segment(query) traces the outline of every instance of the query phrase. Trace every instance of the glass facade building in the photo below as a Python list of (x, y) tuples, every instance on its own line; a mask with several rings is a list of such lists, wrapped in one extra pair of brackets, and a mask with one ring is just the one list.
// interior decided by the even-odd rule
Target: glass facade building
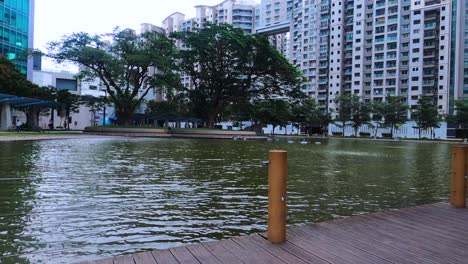
[(24, 56), (25, 52), (28, 48), (33, 48), (33, 37), (34, 31), (33, 27), (34, 17), (34, 0), (0, 0), (0, 53), (5, 57), (13, 61), (22, 74), (30, 76), (32, 69), (32, 60), (30, 61)]

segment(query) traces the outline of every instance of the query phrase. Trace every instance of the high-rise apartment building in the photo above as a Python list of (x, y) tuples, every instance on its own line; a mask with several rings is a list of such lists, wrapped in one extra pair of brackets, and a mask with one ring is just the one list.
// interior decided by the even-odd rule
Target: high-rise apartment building
[(26, 50), (33, 47), (34, 25), (34, 0), (2, 0), (0, 3), (0, 54), (13, 61), (15, 65), (21, 73), (27, 76), (31, 81), (32, 77), (33, 67), (33, 62), (32, 58), (28, 59), (24, 56)]
[[(263, 0), (260, 4), (256, 6), (255, 28), (255, 32), (261, 32), (261, 34), (266, 34), (273, 46), (285, 56), (289, 58), (290, 38), (290, 32), (289, 34), (291, 20), (293, 15), (293, 0)], [(285, 23), (287, 27), (287, 31), (277, 30)]]
[(453, 110), (453, 101), (456, 100), (468, 98), (468, 0), (459, 0), (453, 2), (452, 12), (456, 19), (452, 19), (453, 26), (452, 31), (452, 41), (453, 43), (451, 57), (451, 64), (452, 68), (451, 75), (452, 80), (450, 89), (451, 103), (451, 110)]
[[(203, 22), (222, 23), (229, 23), (242, 28), (248, 33), (255, 32), (267, 35), (274, 46), (290, 59), (291, 63), (301, 70), (306, 79), (302, 88), (305, 93), (317, 99), (319, 107), (324, 111), (335, 113), (337, 109), (335, 102), (336, 97), (344, 93), (359, 95), (365, 102), (384, 101), (387, 95), (402, 95), (411, 107), (415, 107), (419, 98), (423, 95), (431, 95), (441, 114), (449, 113), (453, 108), (453, 100), (468, 92), (468, 54), (464, 49), (468, 22), (466, 1), (441, 0), (262, 0), (260, 4), (249, 4), (234, 0), (228, 0), (214, 6), (197, 6), (197, 17), (187, 20), (181, 13), (176, 13), (164, 21), (167, 31), (190, 30), (195, 26), (203, 26)], [(184, 78), (186, 85), (190, 85), (189, 79)], [(455, 30), (458, 34), (454, 38)], [(290, 28), (285, 31), (285, 26)]]
[(361, 96), (364, 101), (383, 101), (387, 95), (403, 95), (410, 106), (415, 106), (421, 95), (432, 95), (441, 113), (447, 113), (449, 106), (451, 31), (451, 0), (439, 0), (414, 1), (406, 0), (379, 0), (375, 1), (363, 0), (296, 0), (294, 4), (292, 35), (291, 61), (302, 70), (307, 79), (302, 89), (308, 94), (316, 97), (321, 108), (330, 112), (336, 111), (335, 98), (341, 93), (351, 93)]

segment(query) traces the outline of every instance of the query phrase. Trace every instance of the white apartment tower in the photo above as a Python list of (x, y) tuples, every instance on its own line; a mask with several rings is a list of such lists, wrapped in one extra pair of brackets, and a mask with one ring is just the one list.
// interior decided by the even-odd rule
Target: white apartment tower
[(296, 0), (291, 31), (293, 35), (291, 60), (296, 66), (301, 68), (308, 81), (303, 86), (304, 92), (317, 98), (320, 107), (330, 112), (336, 112), (335, 97), (343, 93), (352, 93), (360, 96), (367, 102), (384, 100), (387, 95), (403, 95), (410, 105), (414, 106), (421, 95), (430, 95), (434, 97), (434, 102), (442, 113), (447, 113), (449, 105), (448, 91), (450, 86), (450, 60), (451, 0), (412, 1), (408, 0), (357, 0), (353, 1), (343, 0)]
[[(292, 21), (294, 2), (294, 0), (262, 0), (261, 4), (257, 5), (256, 10), (255, 26), (256, 30), (264, 28), (270, 27), (274, 29), (274, 26), (283, 23), (288, 23), (288, 24)], [(289, 57), (290, 39), (290, 34), (288, 31), (279, 33), (268, 35), (268, 37), (273, 46), (275, 46), (277, 50), (287, 57)]]
[(457, 19), (452, 21), (453, 23), (452, 36), (452, 40), (454, 44), (452, 48), (451, 60), (452, 64), (451, 78), (452, 80), (450, 92), (450, 97), (452, 98), (450, 107), (453, 111), (453, 101), (468, 98), (468, 0), (457, 0), (459, 1), (454, 1), (452, 10)]

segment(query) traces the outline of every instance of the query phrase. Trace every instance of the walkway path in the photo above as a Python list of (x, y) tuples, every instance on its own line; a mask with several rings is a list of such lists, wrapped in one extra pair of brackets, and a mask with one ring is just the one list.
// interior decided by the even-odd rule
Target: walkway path
[(227, 263), (231, 264), (252, 263), (263, 263), (267, 264), (280, 263), (302, 264), (307, 263), (379, 263), (468, 263), (468, 210), (451, 208), (447, 203), (435, 204), (352, 217), (324, 223), (295, 226), (288, 229), (288, 242), (281, 244), (272, 244), (265, 239), (265, 234), (257, 234), (214, 242), (197, 244), (165, 250), (158, 250), (84, 263), (103, 264), (126, 264), (189, 263)]

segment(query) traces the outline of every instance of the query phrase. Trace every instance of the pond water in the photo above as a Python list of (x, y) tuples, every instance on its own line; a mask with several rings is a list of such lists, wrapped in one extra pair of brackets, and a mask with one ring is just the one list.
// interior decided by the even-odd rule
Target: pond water
[(320, 145), (289, 144), (285, 141), (275, 142), (208, 140), (132, 139), (118, 138), (89, 138), (81, 139), (17, 142), (0, 142), (0, 263), (69, 263), (117, 255), (237, 236), (265, 230), (267, 217), (267, 168), (262, 165), (271, 149), (284, 149), (289, 151), (289, 191), (288, 224), (316, 222), (393, 208), (407, 207), (446, 200), (449, 194), (450, 164), (450, 144), (376, 142), (324, 139)]

